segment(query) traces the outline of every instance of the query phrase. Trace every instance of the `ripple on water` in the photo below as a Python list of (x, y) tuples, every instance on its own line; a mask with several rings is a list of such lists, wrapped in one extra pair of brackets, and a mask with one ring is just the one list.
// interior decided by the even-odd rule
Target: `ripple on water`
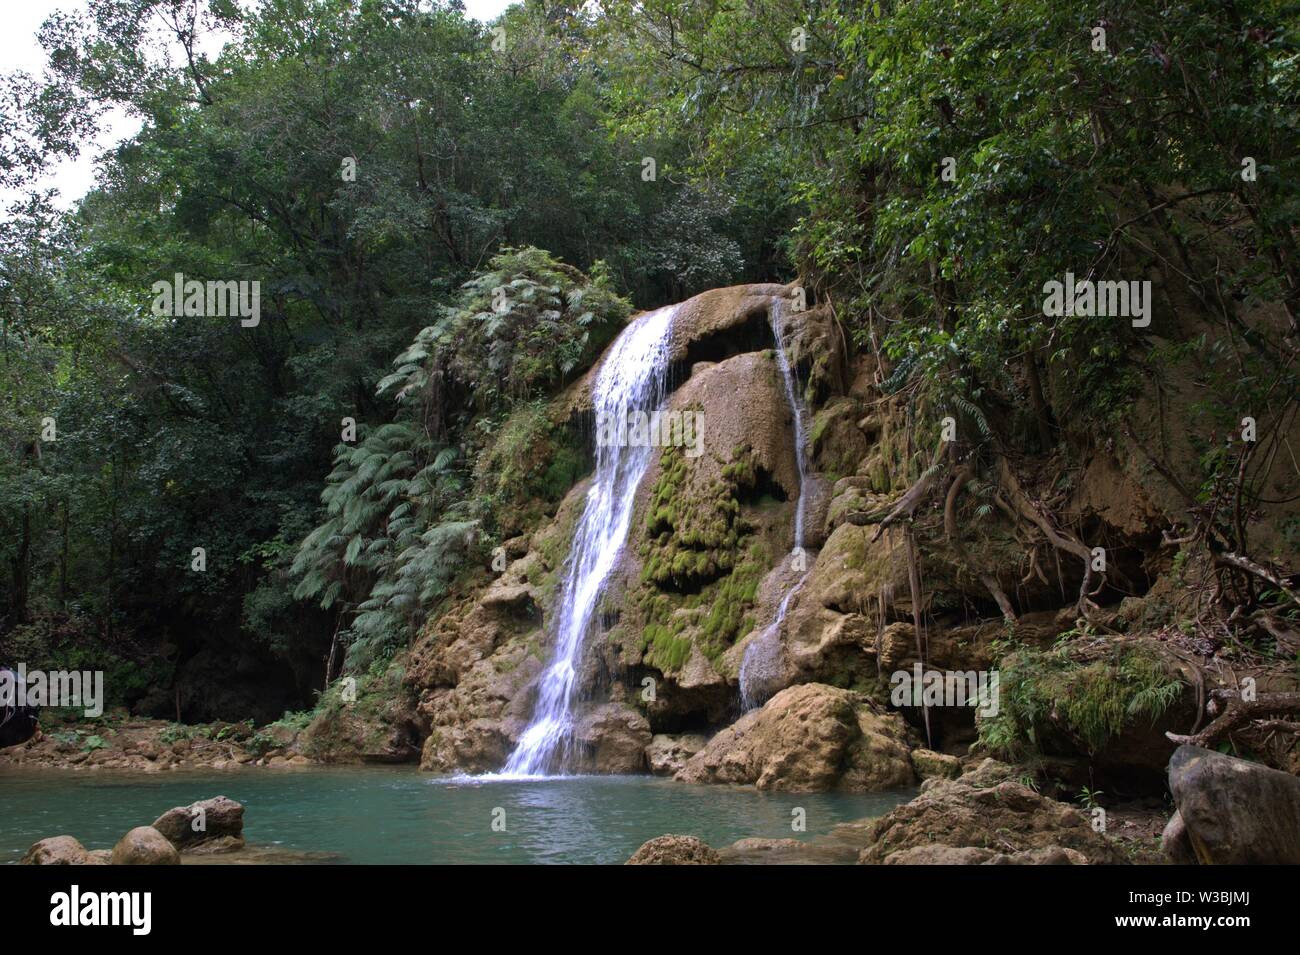
[[(234, 772), (180, 772), (165, 776), (57, 770), (0, 770), (0, 861), (14, 863), (35, 840), (70, 833), (90, 848), (108, 848), (131, 827), (149, 823), (168, 808), (222, 793), (246, 805), (245, 834), (250, 846), (274, 846), (286, 853), (328, 853), (333, 860), (356, 863), (621, 863), (647, 839), (666, 833), (692, 834), (719, 848), (748, 837), (808, 839), (830, 833), (837, 824), (880, 814), (912, 796), (912, 791), (881, 794), (768, 794), (745, 788), (688, 785), (646, 776), (505, 777), (500, 775), (431, 777), (410, 768), (362, 767), (281, 771), (250, 769)], [(792, 810), (806, 811), (807, 832), (791, 832)]]

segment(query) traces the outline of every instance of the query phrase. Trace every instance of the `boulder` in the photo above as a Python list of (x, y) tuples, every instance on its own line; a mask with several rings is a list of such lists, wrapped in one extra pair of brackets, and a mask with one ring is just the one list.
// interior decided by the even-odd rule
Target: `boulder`
[(936, 777), (953, 779), (961, 776), (961, 763), (958, 757), (925, 749), (918, 749), (911, 752), (911, 761), (918, 776), (923, 779)]
[(88, 852), (78, 840), (68, 835), (60, 835), (41, 840), (32, 845), (20, 860), (20, 864), (29, 865), (81, 865), (87, 862)]
[(940, 844), (927, 844), (893, 852), (883, 862), (887, 865), (977, 865), (986, 863), (997, 854), (991, 849), (968, 847), (957, 847)]
[[(888, 863), (895, 854), (905, 853), (898, 862), (992, 862), (997, 855), (1007, 855), (997, 863), (1086, 862), (1097, 864), (1118, 864), (1128, 861), (1125, 855), (1103, 835), (1093, 830), (1087, 818), (1074, 807), (1045, 797), (1016, 780), (1017, 770), (988, 758), (979, 767), (955, 780), (932, 778), (923, 785), (921, 795), (872, 822), (868, 828), (868, 845), (860, 852), (859, 861), (866, 864)], [(988, 850), (987, 858), (975, 853), (947, 851), (964, 849)]]
[(574, 730), (574, 740), (581, 748), (583, 768), (596, 773), (625, 774), (643, 772), (646, 766), (646, 749), (652, 739), (649, 722), (639, 712), (624, 704), (608, 703), (594, 707), (579, 718)]
[(141, 826), (133, 829), (126, 833), (113, 848), (110, 859), (112, 865), (173, 865), (180, 864), (180, 855), (170, 841), (160, 832), (151, 826)]
[(719, 733), (676, 774), (678, 781), (706, 783), (753, 783), (758, 789), (800, 792), (832, 790), (873, 791), (909, 785), (915, 781), (909, 756), (909, 732), (898, 715), (880, 711), (857, 693), (820, 684), (804, 684), (782, 690), (760, 709), (752, 711)]
[(696, 837), (669, 834), (657, 837), (646, 842), (627, 860), (626, 865), (715, 865), (721, 862), (718, 852)]
[(1180, 813), (1176, 810), (1170, 818), (1161, 835), (1161, 848), (1165, 855), (1171, 863), (1179, 865), (1192, 865), (1197, 863), (1196, 855), (1189, 838), (1187, 830)]
[(245, 844), (242, 835), (244, 808), (241, 804), (223, 795), (170, 809), (153, 822), (153, 828), (162, 833), (179, 851), (224, 852), (237, 850)]
[[(1194, 746), (1182, 745), (1174, 752), (1169, 765), (1169, 784), (1188, 843), (1197, 861), (1203, 864), (1300, 864), (1300, 779), (1268, 767)], [(1181, 837), (1172, 819), (1173, 832), (1166, 828), (1167, 844), (1177, 856)]]

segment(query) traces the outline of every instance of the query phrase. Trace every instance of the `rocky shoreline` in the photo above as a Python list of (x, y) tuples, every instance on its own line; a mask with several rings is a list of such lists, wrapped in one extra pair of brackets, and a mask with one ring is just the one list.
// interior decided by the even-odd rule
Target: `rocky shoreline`
[(303, 753), (297, 728), (277, 723), (256, 730), (251, 723), (220, 723), (185, 725), (158, 720), (118, 717), (91, 722), (65, 723), (46, 731), (40, 730), (24, 743), (0, 749), (0, 768), (15, 767), (72, 770), (120, 770), (150, 773), (192, 769), (224, 770), (252, 766), (280, 769), (312, 765), (317, 762)]
[(1176, 809), (1161, 833), (1162, 811), (1135, 805), (1108, 813), (1088, 812), (1038, 793), (1018, 768), (987, 758), (955, 779), (935, 777), (924, 782), (919, 796), (876, 819), (839, 826), (826, 836), (804, 842), (792, 839), (744, 839), (718, 850), (694, 837), (670, 834), (646, 841), (628, 860), (629, 865), (756, 864), (977, 865), (1272, 864), (1300, 864), (1300, 780), (1258, 764), (1184, 744), (1170, 762), (1170, 777)]

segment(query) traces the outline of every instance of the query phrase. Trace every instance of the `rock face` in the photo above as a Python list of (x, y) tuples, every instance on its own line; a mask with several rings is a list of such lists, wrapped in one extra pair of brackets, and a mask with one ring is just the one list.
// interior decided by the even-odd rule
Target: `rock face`
[(706, 746), (708, 741), (707, 737), (697, 734), (655, 734), (646, 749), (645, 754), (650, 771), (655, 775), (666, 776), (675, 775), (692, 757)]
[(856, 693), (819, 684), (804, 684), (781, 691), (759, 710), (752, 711), (718, 734), (676, 774), (676, 779), (687, 782), (753, 783), (759, 789), (798, 792), (833, 790), (876, 791), (914, 783), (906, 726), (896, 714), (879, 712)]
[(643, 844), (627, 861), (626, 865), (715, 865), (721, 862), (718, 852), (696, 837), (676, 835), (664, 835), (652, 839)]
[(870, 843), (860, 854), (859, 861), (866, 864), (953, 863), (965, 864), (994, 862), (997, 855), (1007, 855), (996, 863), (1069, 863), (1116, 864), (1127, 861), (1124, 855), (1103, 836), (1092, 829), (1087, 818), (1075, 808), (1043, 796), (1014, 779), (1015, 769), (990, 759), (957, 780), (931, 779), (924, 784), (921, 795), (871, 823), (868, 834)]
[(624, 774), (644, 772), (646, 765), (646, 749), (651, 741), (650, 726), (645, 716), (622, 704), (610, 703), (598, 706), (588, 711), (579, 719), (574, 732), (574, 739), (583, 752), (581, 760), (584, 769), (595, 773)]
[(948, 778), (958, 778), (961, 773), (961, 762), (956, 756), (940, 753), (926, 749), (916, 749), (911, 754), (911, 759), (917, 775), (923, 779), (927, 779), (935, 777)]
[(154, 821), (153, 828), (162, 833), (177, 850), (210, 853), (234, 851), (244, 846), (242, 832), (244, 808), (241, 804), (223, 795), (196, 802), (188, 806), (172, 808)]
[(1300, 864), (1300, 779), (1262, 765), (1185, 744), (1177, 749), (1169, 763), (1169, 783), (1184, 834), (1172, 819), (1165, 835), (1166, 852), (1176, 859), (1186, 857), (1183, 838), (1197, 861), (1203, 864)]
[(88, 852), (78, 840), (68, 835), (61, 835), (40, 840), (29, 848), (20, 860), (20, 864), (29, 865), (77, 865), (86, 864), (88, 860)]
[(418, 758), (422, 741), (427, 732), (427, 723), (417, 709), (414, 694), (402, 684), (400, 673), (391, 668), (377, 679), (362, 678), (357, 684), (356, 700), (348, 702), (333, 696), (327, 697), (319, 715), (302, 733), (302, 745), (308, 755), (323, 762), (357, 762), (394, 763), (411, 762)]
[(160, 832), (151, 826), (141, 826), (133, 829), (126, 833), (113, 848), (110, 860), (112, 865), (173, 865), (180, 864), (180, 855), (170, 841)]

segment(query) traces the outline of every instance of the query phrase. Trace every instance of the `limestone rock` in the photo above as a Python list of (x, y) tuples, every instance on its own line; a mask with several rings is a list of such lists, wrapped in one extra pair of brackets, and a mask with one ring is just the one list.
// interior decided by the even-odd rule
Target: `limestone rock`
[(590, 771), (599, 773), (624, 774), (643, 772), (646, 765), (646, 749), (651, 741), (650, 723), (639, 712), (623, 704), (609, 703), (595, 707), (581, 716), (574, 729), (574, 740), (583, 750), (582, 764)]
[[(1068, 853), (1063, 856), (1040, 852), (1017, 859), (1015, 854), (1040, 850), (1074, 850), (1092, 864), (1127, 862), (1126, 856), (1103, 835), (1094, 831), (1086, 817), (1072, 806), (1045, 797), (1015, 780), (1015, 769), (990, 759), (957, 780), (928, 779), (919, 796), (869, 824), (867, 847), (860, 852), (859, 861), (870, 865), (885, 862), (896, 853), (928, 847), (988, 850), (992, 854), (980, 862), (991, 861), (996, 854), (1009, 854), (1011, 863), (1065, 859), (1078, 863), (1079, 858)], [(931, 854), (915, 852), (899, 861), (941, 861), (937, 850)], [(972, 853), (962, 853), (960, 857), (974, 860)]]
[(749, 713), (719, 733), (676, 774), (677, 780), (689, 782), (752, 783), (760, 789), (800, 792), (832, 790), (873, 791), (908, 785), (914, 781), (906, 726), (897, 714), (879, 713), (856, 693), (820, 684), (804, 684), (781, 691), (762, 708)]
[(704, 748), (708, 741), (705, 736), (697, 734), (655, 734), (646, 748), (645, 754), (650, 770), (654, 775), (671, 776), (680, 770), (690, 758)]
[(128, 831), (114, 847), (111, 854), (111, 865), (173, 865), (180, 864), (180, 855), (170, 841), (160, 832), (151, 826), (141, 826)]
[(961, 762), (956, 756), (940, 753), (926, 749), (918, 749), (911, 752), (912, 764), (918, 776), (923, 779), (937, 777), (953, 779), (961, 776)]
[(696, 837), (676, 835), (663, 835), (647, 841), (627, 860), (626, 865), (719, 865), (721, 860), (718, 852)]
[(88, 852), (78, 840), (68, 835), (60, 835), (41, 840), (31, 846), (20, 860), (20, 864), (29, 865), (81, 865), (87, 862)]
[[(1190, 745), (1179, 746), (1170, 761), (1169, 784), (1188, 842), (1198, 861), (1204, 864), (1300, 864), (1300, 779), (1262, 765)], [(1177, 841), (1176, 829), (1171, 835)]]
[(1162, 850), (1171, 863), (1179, 865), (1192, 865), (1197, 863), (1197, 859), (1180, 812), (1175, 810), (1165, 827), (1161, 836), (1161, 846)]
[(997, 854), (989, 849), (970, 847), (957, 847), (940, 844), (927, 844), (894, 852), (884, 859), (885, 865), (975, 865), (984, 864)]
[(170, 809), (153, 822), (153, 828), (159, 831), (180, 851), (227, 852), (242, 848), (244, 841), (242, 835), (244, 807), (239, 803), (223, 795)]

